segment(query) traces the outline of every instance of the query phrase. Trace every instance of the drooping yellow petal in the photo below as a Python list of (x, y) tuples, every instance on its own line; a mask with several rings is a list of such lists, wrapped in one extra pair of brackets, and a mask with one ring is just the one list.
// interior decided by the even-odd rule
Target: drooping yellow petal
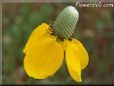
[(89, 61), (89, 57), (87, 52), (83, 45), (82, 44), (79, 40), (73, 38), (71, 42), (75, 47), (75, 54), (78, 54), (80, 59), (81, 69), (83, 69), (87, 66)]
[(34, 42), (35, 44), (35, 41), (40, 39), (42, 36), (46, 34), (46, 31), (49, 27), (50, 26), (45, 23), (42, 23), (42, 24), (36, 27), (31, 34), (28, 40), (27, 41), (26, 45), (23, 51), (25, 53), (27, 49), (31, 47), (31, 45), (32, 47)]
[[(24, 66), (25, 70), (29, 76), (30, 76), (37, 79), (43, 79), (53, 75), (60, 67), (62, 63), (64, 55), (64, 51), (60, 43), (56, 42), (56, 39), (52, 36), (50, 34), (46, 33), (47, 34), (43, 35), (38, 39), (33, 42), (30, 43), (32, 43), (29, 49), (28, 47), (25, 53), (26, 53), (26, 55), (24, 59)], [(32, 38), (31, 39), (32, 41)]]
[(80, 55), (76, 54), (76, 50), (74, 45), (68, 41), (66, 41), (67, 44), (66, 48), (66, 52), (65, 50), (66, 54), (65, 53), (66, 57), (66, 61), (68, 69), (69, 72), (71, 76), (75, 81), (80, 82), (82, 81), (81, 76), (81, 69), (79, 56)]

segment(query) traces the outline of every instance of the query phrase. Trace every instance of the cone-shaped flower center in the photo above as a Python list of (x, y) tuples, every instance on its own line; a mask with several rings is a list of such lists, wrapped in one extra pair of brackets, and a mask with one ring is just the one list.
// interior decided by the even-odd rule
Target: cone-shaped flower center
[(75, 27), (78, 21), (79, 15), (79, 14), (75, 7), (71, 6), (69, 6), (65, 8), (58, 16), (54, 22), (53, 26), (52, 27), (54, 32), (54, 36), (55, 34), (58, 38), (63, 39), (67, 39), (71, 37), (75, 29)]

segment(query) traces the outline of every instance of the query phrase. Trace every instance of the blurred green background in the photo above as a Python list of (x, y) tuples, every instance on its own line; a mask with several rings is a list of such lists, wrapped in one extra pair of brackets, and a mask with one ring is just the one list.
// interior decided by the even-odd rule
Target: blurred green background
[[(24, 55), (22, 51), (29, 36), (36, 26), (41, 24), (41, 23), (45, 22), (49, 24), (56, 19), (57, 16), (66, 6), (71, 5), (75, 6), (75, 3), (3, 3), (2, 6), (2, 28), (3, 26), (2, 32), (3, 42), (3, 66), (2, 71), (3, 69), (2, 79), (2, 83), (5, 84), (78, 84), (74, 81), (73, 81), (68, 72), (65, 64), (64, 63), (57, 73), (53, 76), (47, 79), (43, 80), (38, 80), (28, 77), (25, 72), (23, 68), (23, 61)], [(114, 21), (112, 17), (112, 11), (114, 11), (114, 9), (110, 8), (81, 8), (77, 7), (78, 10), (80, 14), (80, 16), (78, 24), (77, 24), (74, 36), (81, 41), (86, 48), (89, 54), (90, 62), (89, 60), (89, 65), (82, 71), (83, 83), (80, 84), (110, 84), (114, 83)]]

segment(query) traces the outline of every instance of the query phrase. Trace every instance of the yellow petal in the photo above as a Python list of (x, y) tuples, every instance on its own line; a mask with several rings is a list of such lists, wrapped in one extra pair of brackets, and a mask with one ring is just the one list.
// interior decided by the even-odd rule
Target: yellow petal
[(71, 76), (75, 81), (80, 82), (82, 81), (81, 76), (81, 69), (79, 56), (80, 55), (76, 54), (76, 50), (74, 45), (68, 41), (65, 43), (67, 43), (66, 50), (66, 55), (65, 53), (66, 57), (66, 61), (68, 69), (69, 72)]
[(46, 34), (46, 31), (49, 27), (50, 26), (45, 23), (44, 23), (40, 25), (35, 28), (31, 34), (28, 40), (27, 41), (26, 45), (23, 51), (25, 53), (27, 49), (31, 47), (31, 44), (32, 46), (34, 41), (35, 43), (35, 41), (40, 39), (42, 36)]
[(83, 45), (82, 44), (79, 40), (73, 38), (71, 42), (75, 47), (75, 54), (78, 54), (80, 59), (81, 69), (83, 69), (87, 66), (89, 61), (89, 57), (87, 52)]
[(64, 55), (64, 51), (61, 45), (61, 44), (58, 43), (54, 37), (52, 37), (48, 34), (45, 35), (40, 37), (42, 38), (37, 40), (36, 39), (33, 43), (32, 41), (33, 44), (30, 45), (35, 47), (28, 48), (26, 52), (26, 55), (24, 59), (24, 66), (25, 70), (29, 76), (30, 76), (37, 79), (43, 79), (48, 77), (51, 76), (56, 73), (56, 72), (60, 67), (62, 63)]

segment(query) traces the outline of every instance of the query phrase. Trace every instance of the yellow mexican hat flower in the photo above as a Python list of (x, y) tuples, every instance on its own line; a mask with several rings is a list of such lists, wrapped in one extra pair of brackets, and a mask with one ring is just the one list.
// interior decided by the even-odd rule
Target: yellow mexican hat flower
[(72, 6), (68, 6), (62, 11), (55, 21), (52, 26), (49, 25), (45, 23), (43, 23), (34, 29), (34, 30), (30, 36), (23, 51), (25, 53), (24, 64), (24, 68), (26, 72), (29, 76), (34, 78), (37, 79), (44, 79), (49, 77), (55, 74), (61, 66), (64, 59), (65, 58), (68, 69), (69, 72), (71, 76), (75, 81), (80, 82), (82, 81), (81, 74), (81, 70), (82, 70), (87, 66), (89, 58), (88, 59), (88, 54), (86, 50), (80, 41), (72, 37), (73, 31), (74, 33), (75, 26), (77, 23), (79, 15), (78, 11)]

